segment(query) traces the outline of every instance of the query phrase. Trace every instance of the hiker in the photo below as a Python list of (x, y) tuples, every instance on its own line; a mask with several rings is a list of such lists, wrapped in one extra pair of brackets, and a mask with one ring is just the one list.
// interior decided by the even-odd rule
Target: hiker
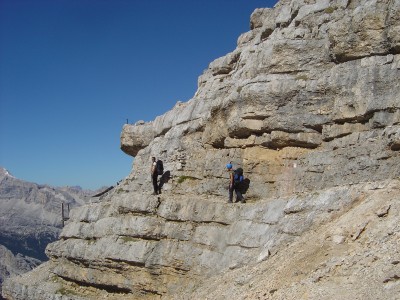
[(157, 195), (159, 189), (157, 181), (158, 181), (158, 175), (156, 159), (155, 157), (152, 157), (151, 174), (153, 186), (154, 190), (153, 195)]
[(245, 203), (244, 197), (242, 195), (240, 189), (240, 184), (243, 180), (243, 169), (240, 168), (236, 169), (238, 170), (232, 171), (232, 164), (231, 162), (227, 164), (226, 163), (226, 168), (229, 173), (229, 198), (228, 203), (232, 203), (233, 197), (233, 191), (235, 191), (236, 195), (236, 199), (235, 203), (239, 202), (240, 201), (241, 203)]
[(161, 194), (161, 188), (163, 184), (160, 179), (160, 184), (158, 184), (158, 175), (163, 175), (164, 173), (163, 162), (160, 160), (156, 160), (156, 158), (152, 156), (151, 174), (153, 185), (154, 190), (153, 195)]

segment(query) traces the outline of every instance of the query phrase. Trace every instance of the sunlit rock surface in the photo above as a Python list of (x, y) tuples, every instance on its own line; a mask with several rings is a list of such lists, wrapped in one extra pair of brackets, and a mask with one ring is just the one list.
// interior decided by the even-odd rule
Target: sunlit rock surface
[[(58, 241), (47, 247), (50, 261), (33, 272), (6, 282), (3, 295), (12, 299), (80, 299), (134, 299), (141, 298), (191, 299), (396, 299), (400, 292), (399, 250), (400, 100), (400, 1), (327, 1), (285, 1), (278, 2), (274, 8), (257, 9), (250, 18), (250, 31), (241, 35), (234, 51), (210, 63), (209, 68), (199, 77), (197, 93), (186, 103), (179, 102), (169, 111), (150, 122), (124, 126), (121, 136), (121, 150), (135, 157), (132, 173), (100, 202), (74, 210)], [(228, 173), (223, 168), (228, 161), (243, 168), (247, 179), (246, 204), (227, 204)], [(168, 176), (161, 195), (153, 197), (149, 172), (151, 156), (162, 159)]]

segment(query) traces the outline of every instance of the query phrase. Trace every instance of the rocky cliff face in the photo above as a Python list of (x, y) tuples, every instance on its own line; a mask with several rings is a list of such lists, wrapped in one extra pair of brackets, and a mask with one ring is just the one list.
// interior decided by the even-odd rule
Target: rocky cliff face
[[(0, 288), (5, 278), (16, 275), (19, 275), (27, 272), (38, 266), (42, 262), (36, 259), (24, 256), (20, 254), (15, 255), (4, 246), (0, 245)], [(3, 299), (0, 295), (0, 299)]]
[[(100, 202), (73, 211), (60, 239), (47, 248), (49, 262), (25, 276), (6, 282), (2, 295), (12, 299), (74, 299), (92, 299), (103, 296), (112, 299), (158, 298), (197, 299), (255, 298), (266, 299), (333, 299), (340, 294), (342, 299), (395, 299), (400, 291), (399, 272), (399, 201), (400, 99), (400, 1), (328, 0), (284, 0), (271, 9), (257, 9), (251, 16), (251, 30), (239, 37), (236, 50), (214, 61), (200, 77), (196, 94), (187, 103), (177, 103), (173, 109), (151, 122), (124, 126), (121, 136), (121, 149), (135, 158), (132, 172), (121, 185)], [(230, 161), (243, 168), (249, 183), (245, 204), (227, 204), (227, 175), (224, 166)], [(166, 173), (162, 196), (153, 196), (149, 172), (151, 156), (163, 159)]]
[(223, 187), (223, 164), (230, 160), (244, 168), (252, 182), (249, 197), (281, 196), (290, 191), (307, 192), (363, 180), (385, 178), (388, 172), (396, 176), (397, 168), (391, 169), (392, 152), (398, 148), (397, 125), (399, 121), (399, 84), (397, 80), (399, 64), (399, 12), (398, 1), (293, 1), (282, 2), (274, 9), (261, 9), (254, 12), (251, 21), (253, 30), (240, 36), (236, 51), (211, 63), (207, 71), (199, 77), (199, 87), (194, 98), (186, 103), (178, 103), (171, 111), (149, 123), (124, 126), (121, 138), (121, 147), (127, 153), (136, 157), (133, 177), (138, 186), (147, 184), (149, 157), (153, 155), (162, 158), (174, 176), (190, 176), (199, 180), (198, 184), (183, 187), (182, 192), (208, 193), (225, 194)]
[(30, 256), (40, 260), (47, 260), (44, 250), (48, 243), (57, 239), (62, 227), (61, 208), (63, 202), (65, 205), (65, 213), (67, 213), (67, 206), (74, 207), (82, 205), (87, 202), (86, 198), (89, 198), (90, 193), (74, 187), (63, 187), (57, 188), (24, 181), (14, 177), (5, 168), (0, 168), (0, 224), (1, 228), (0, 237), (0, 244), (3, 244), (15, 254), (20, 253), (20, 254)]
[(5, 168), (0, 168), (0, 271), (0, 288), (4, 279), (12, 275), (21, 274), (30, 270), (42, 262), (48, 259), (45, 253), (45, 249), (48, 243), (53, 242), (58, 239), (62, 227), (61, 208), (61, 203), (68, 205), (72, 208), (82, 205), (87, 202), (89, 192), (76, 187), (63, 187), (57, 188), (45, 185), (41, 185), (24, 181), (14, 177)]

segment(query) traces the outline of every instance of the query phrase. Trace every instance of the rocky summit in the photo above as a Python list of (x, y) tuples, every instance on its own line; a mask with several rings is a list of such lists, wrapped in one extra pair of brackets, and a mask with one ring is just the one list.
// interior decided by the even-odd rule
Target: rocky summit
[[(132, 171), (119, 186), (104, 196), (101, 201), (73, 210), (59, 240), (49, 245), (46, 252), (50, 260), (28, 273), (5, 282), (2, 293), (6, 299), (348, 299), (399, 299), (400, 291), (400, 39), (400, 0), (282, 0), (273, 8), (259, 8), (250, 17), (250, 31), (239, 36), (236, 50), (212, 62), (198, 80), (198, 90), (188, 102), (179, 102), (169, 111), (152, 121), (124, 125), (121, 136), (121, 150), (135, 158)], [(224, 169), (227, 162), (244, 169), (246, 203), (227, 203), (228, 172)], [(164, 162), (162, 194), (154, 196), (149, 171), (153, 155)]]

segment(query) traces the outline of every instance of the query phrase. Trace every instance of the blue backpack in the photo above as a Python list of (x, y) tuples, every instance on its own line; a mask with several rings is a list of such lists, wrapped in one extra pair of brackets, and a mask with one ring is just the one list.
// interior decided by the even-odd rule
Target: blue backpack
[(239, 185), (242, 181), (243, 183), (244, 178), (243, 173), (243, 169), (241, 168), (239, 168), (234, 171), (234, 182), (235, 186)]

